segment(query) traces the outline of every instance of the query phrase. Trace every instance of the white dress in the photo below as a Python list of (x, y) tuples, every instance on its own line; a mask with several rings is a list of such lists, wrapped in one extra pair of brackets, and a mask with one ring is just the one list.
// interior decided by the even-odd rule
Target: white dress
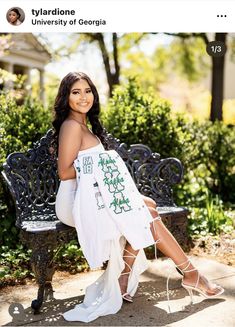
[[(87, 287), (85, 297), (83, 303), (75, 306), (75, 308), (63, 314), (66, 321), (75, 321), (90, 322), (101, 316), (115, 313), (119, 311), (122, 305), (122, 298), (118, 279), (124, 267), (124, 262), (122, 256), (126, 241), (125, 235), (132, 235), (127, 231), (118, 222), (123, 218), (128, 218), (130, 223), (139, 215), (142, 219), (140, 224), (135, 223), (136, 227), (140, 226), (137, 232), (133, 232), (133, 242), (139, 240), (140, 244), (136, 243), (140, 249), (131, 271), (128, 282), (128, 292), (132, 297), (137, 290), (140, 274), (147, 269), (148, 265), (146, 257), (142, 248), (148, 245), (155, 244), (150, 229), (151, 216), (132, 180), (129, 174), (127, 181), (133, 191), (133, 195), (131, 199), (136, 200), (142, 204), (141, 213), (128, 211), (118, 215), (119, 221), (115, 220), (115, 216), (107, 206), (103, 197), (105, 190), (101, 188), (101, 193), (96, 182), (98, 179), (100, 188), (102, 178), (96, 179), (98, 170), (92, 171), (87, 164), (89, 164), (87, 158), (95, 161), (96, 156), (106, 152), (101, 143), (89, 149), (79, 151), (78, 157), (75, 161), (75, 165), (78, 172), (76, 180), (62, 181), (60, 185), (56, 200), (56, 212), (59, 219), (66, 224), (76, 227), (79, 241), (84, 254), (91, 268), (96, 268), (101, 265), (104, 261), (109, 260), (107, 268), (97, 281)], [(86, 163), (85, 172), (81, 164)], [(116, 152), (109, 152), (113, 155)], [(130, 229), (130, 225), (126, 228)], [(142, 233), (144, 235), (141, 240)]]

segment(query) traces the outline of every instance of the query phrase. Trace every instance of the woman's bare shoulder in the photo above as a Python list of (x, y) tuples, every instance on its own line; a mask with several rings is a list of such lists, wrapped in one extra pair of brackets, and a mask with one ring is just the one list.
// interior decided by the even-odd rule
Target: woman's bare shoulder
[(81, 124), (80, 124), (76, 121), (73, 119), (67, 119), (62, 123), (61, 128), (62, 132), (64, 130), (69, 130), (76, 131), (81, 133), (82, 132), (82, 128)]
[(82, 126), (75, 121), (76, 120), (68, 119), (63, 122), (60, 129), (60, 140), (62, 136), (62, 138), (71, 139), (71, 138), (82, 139), (83, 132), (82, 127)]
[(66, 119), (62, 124), (61, 127), (65, 126), (69, 126), (70, 127), (75, 126), (80, 128), (82, 125), (80, 124), (75, 120), (71, 118)]

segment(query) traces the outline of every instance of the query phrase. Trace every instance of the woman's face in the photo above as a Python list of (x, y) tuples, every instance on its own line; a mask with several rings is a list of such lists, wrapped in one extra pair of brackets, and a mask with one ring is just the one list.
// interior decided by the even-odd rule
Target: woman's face
[(10, 23), (13, 23), (17, 21), (18, 17), (17, 13), (13, 12), (15, 11), (10, 11), (9, 16)]
[(87, 113), (91, 108), (93, 104), (94, 100), (94, 96), (90, 87), (87, 81), (83, 79), (81, 79), (73, 84), (70, 91), (69, 100), (69, 105), (71, 108), (79, 113)]

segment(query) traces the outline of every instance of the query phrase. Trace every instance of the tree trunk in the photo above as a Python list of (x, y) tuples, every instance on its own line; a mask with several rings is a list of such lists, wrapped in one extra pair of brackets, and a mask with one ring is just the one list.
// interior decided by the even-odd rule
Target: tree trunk
[[(223, 112), (222, 108), (223, 104), (224, 76), (224, 72), (225, 56), (220, 56), (222, 57), (212, 57), (212, 98), (211, 103), (210, 120), (214, 122), (215, 121), (217, 120), (222, 121), (223, 119)], [(216, 33), (215, 36), (215, 41), (221, 41), (226, 44), (226, 33)]]
[(113, 73), (113, 78), (112, 82), (113, 82), (112, 88), (113, 90), (113, 86), (119, 84), (120, 71), (118, 47), (118, 38), (117, 33), (113, 33), (112, 37), (113, 51), (113, 55), (114, 65), (115, 69)]
[(113, 33), (112, 35), (113, 57), (113, 66), (111, 70), (111, 60), (107, 47), (105, 43), (104, 36), (102, 33), (96, 33), (92, 36), (94, 40), (98, 41), (99, 47), (101, 52), (104, 65), (108, 84), (109, 86), (109, 98), (110, 96), (111, 98), (114, 85), (119, 84), (120, 67), (119, 63), (118, 50), (118, 40), (117, 33)]
[(109, 54), (105, 43), (103, 34), (101, 33), (95, 33), (95, 38), (98, 42), (99, 46), (102, 56), (103, 62), (105, 69), (107, 80), (109, 87), (109, 96), (111, 96), (112, 88), (112, 77), (110, 61)]

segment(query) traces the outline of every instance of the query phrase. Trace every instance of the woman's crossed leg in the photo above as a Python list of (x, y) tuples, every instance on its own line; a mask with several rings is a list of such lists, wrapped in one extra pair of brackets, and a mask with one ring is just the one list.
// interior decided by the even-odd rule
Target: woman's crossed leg
[[(151, 214), (153, 218), (153, 221), (151, 225), (151, 230), (158, 249), (166, 256), (172, 259), (175, 264), (179, 269), (183, 276), (182, 286), (186, 288), (190, 293), (193, 289), (203, 294), (205, 297), (209, 298), (223, 293), (223, 288), (215, 284), (210, 283), (204, 276), (202, 276), (189, 260), (188, 258), (174, 237), (166, 227), (161, 220), (158, 213), (157, 209), (156, 202), (149, 197), (143, 196), (143, 199)], [(123, 258), (125, 265), (124, 269), (121, 274), (119, 280), (122, 295), (125, 300), (132, 302), (132, 298), (127, 292), (128, 279), (134, 262), (139, 250), (134, 250), (127, 241), (123, 254)]]

